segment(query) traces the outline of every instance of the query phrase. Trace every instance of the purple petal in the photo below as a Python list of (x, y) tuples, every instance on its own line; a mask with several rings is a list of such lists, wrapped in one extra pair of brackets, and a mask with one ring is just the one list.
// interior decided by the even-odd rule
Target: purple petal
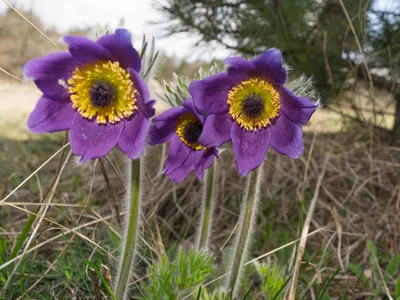
[(194, 151), (190, 148), (181, 142), (177, 135), (172, 141), (169, 149), (169, 153), (166, 162), (166, 169), (164, 173), (169, 176), (171, 180), (175, 182), (179, 182), (186, 178), (189, 173), (194, 169), (193, 161), (194, 163), (193, 157), (196, 151)]
[(227, 73), (228, 73), (229, 77), (237, 81), (243, 81), (247, 80), (251, 77), (259, 75), (260, 72), (257, 69), (257, 68), (252, 62), (245, 59), (241, 57), (230, 57), (225, 60), (225, 63), (229, 65)]
[(72, 108), (72, 103), (65, 102), (49, 99), (44, 96), (42, 96), (37, 103), (35, 108), (28, 118), (27, 124), (30, 130), (35, 133), (43, 133), (61, 131), (70, 129), (72, 125), (73, 120), (77, 112)]
[(183, 107), (175, 107), (169, 109), (152, 120), (152, 125), (150, 129), (149, 136), (149, 144), (152, 145), (164, 143), (172, 139), (176, 132), (177, 119), (184, 113), (187, 112), (187, 109)]
[(125, 29), (117, 29), (114, 34), (107, 34), (98, 39), (97, 43), (105, 48), (110, 51), (113, 55), (120, 63), (123, 68), (132, 68), (138, 72), (140, 72), (141, 68), (141, 60), (139, 55), (137, 51), (133, 48), (131, 36), (130, 32)]
[(135, 70), (131, 68), (129, 69), (134, 85), (138, 92), (136, 94), (137, 101), (137, 105), (142, 114), (147, 118), (153, 117), (155, 113), (155, 109), (153, 107), (155, 101), (149, 101), (150, 94), (147, 86), (140, 76)]
[(288, 118), (292, 121), (296, 123), (302, 124), (306, 124), (310, 119), (317, 107), (317, 105), (313, 104), (308, 98), (295, 96), (290, 90), (283, 86), (275, 86), (275, 90), (276, 89), (280, 96), (281, 109)]
[(201, 152), (201, 155), (198, 155), (195, 162), (196, 166), (196, 173), (197, 177), (201, 180), (203, 180), (204, 172), (204, 170), (210, 167), (213, 162), (215, 157), (218, 157), (218, 152), (216, 148), (209, 148), (211, 149), (197, 151), (196, 153), (197, 155), (197, 152)]
[(202, 124), (203, 124), (204, 120), (203, 116), (199, 110), (195, 107), (193, 99), (187, 99), (183, 101), (182, 106), (186, 108), (189, 111), (193, 113)]
[(234, 123), (232, 133), (232, 140), (234, 153), (236, 162), (239, 172), (240, 176), (245, 176), (252, 170), (260, 166), (263, 161), (270, 144), (271, 138), (271, 132), (269, 128), (256, 131), (248, 131), (243, 128), (242, 129), (238, 123)]
[(262, 72), (262, 76), (270, 82), (270, 83), (275, 84), (275, 83), (283, 85), (286, 81), (286, 71), (283, 65), (282, 57), (280, 51), (276, 49), (270, 49), (259, 56), (252, 61), (255, 66)]
[(207, 116), (206, 120), (204, 124), (202, 133), (199, 139), (200, 144), (206, 147), (216, 147), (220, 146), (231, 139), (231, 131), (234, 124), (230, 116), (227, 112), (226, 114), (221, 114), (211, 115)]
[(205, 79), (192, 82), (189, 88), (189, 90), (192, 96), (196, 107), (209, 113), (223, 113), (228, 111), (227, 97), (230, 90), (234, 85), (233, 80), (228, 77), (227, 73), (220, 73), (211, 76)]
[(255, 68), (254, 64), (246, 59), (241, 57), (230, 57), (226, 59), (225, 58), (225, 63), (230, 66), (234, 68), (238, 68), (250, 70)]
[(134, 159), (139, 157), (143, 151), (146, 141), (147, 135), (149, 128), (149, 120), (144, 117), (139, 111), (134, 117), (126, 121), (123, 131), (118, 142), (118, 145), (122, 152), (124, 152), (129, 158)]
[(117, 143), (124, 128), (124, 122), (120, 122), (115, 124), (106, 124), (108, 125), (99, 124), (94, 120), (89, 120), (84, 118), (77, 114), (70, 130), (70, 143), (72, 151), (75, 155), (81, 156), (80, 162), (83, 162), (89, 159), (93, 159), (101, 157), (107, 154)]
[(302, 139), (302, 130), (301, 126), (295, 123), (288, 119), (285, 114), (281, 114), (277, 119), (275, 124), (271, 128), (272, 134), (271, 143), (271, 147), (281, 154), (286, 155), (291, 158), (297, 158), (302, 154), (304, 147)]
[(36, 58), (29, 61), (23, 66), (23, 72), (26, 77), (33, 78), (36, 84), (43, 93), (50, 98), (54, 98), (61, 101), (70, 101), (67, 86), (68, 79), (77, 66), (77, 62), (73, 58), (69, 52), (57, 52), (40, 58)]
[(69, 50), (74, 59), (78, 61), (82, 64), (93, 63), (100, 61), (115, 61), (116, 59), (109, 50), (91, 40), (84, 37), (76, 36), (65, 36), (64, 41), (68, 44)]

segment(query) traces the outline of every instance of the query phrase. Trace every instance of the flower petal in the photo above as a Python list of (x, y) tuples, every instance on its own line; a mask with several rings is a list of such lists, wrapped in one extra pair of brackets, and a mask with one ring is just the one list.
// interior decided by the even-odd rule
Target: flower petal
[(211, 115), (207, 116), (204, 124), (202, 133), (199, 139), (200, 144), (206, 147), (216, 147), (220, 146), (231, 139), (231, 131), (234, 124), (230, 115), (227, 113), (225, 114), (219, 114)]
[(227, 97), (230, 90), (234, 85), (233, 79), (230, 79), (227, 73), (220, 73), (211, 76), (203, 80), (194, 81), (190, 84), (189, 90), (193, 98), (195, 105), (198, 109), (203, 110), (209, 113), (222, 113), (228, 111)]
[(42, 96), (37, 103), (35, 108), (28, 118), (27, 124), (30, 130), (35, 133), (43, 133), (61, 131), (70, 129), (72, 125), (73, 120), (77, 112), (72, 108), (72, 104), (47, 98), (48, 97)]
[(226, 59), (225, 60), (224, 62), (228, 65), (234, 68), (238, 68), (250, 70), (250, 69), (254, 69), (255, 67), (253, 63), (242, 57), (230, 57)]
[(302, 124), (306, 124), (308, 122), (318, 106), (312, 103), (308, 98), (295, 96), (290, 90), (283, 86), (274, 86), (280, 96), (281, 108), (285, 115), (292, 121), (296, 123)]
[(146, 141), (148, 131), (150, 127), (149, 120), (144, 117), (140, 112), (136, 112), (138, 113), (130, 119), (125, 121), (125, 125), (122, 133), (118, 142), (118, 145), (122, 152), (124, 152), (129, 158), (134, 159), (139, 157), (143, 151)]
[(29, 61), (23, 66), (23, 72), (26, 77), (34, 79), (36, 84), (43, 93), (50, 98), (54, 98), (55, 100), (66, 101), (70, 101), (67, 85), (68, 79), (77, 66), (77, 63), (69, 52), (56, 52), (40, 58), (36, 58)]
[(89, 159), (93, 159), (101, 157), (107, 154), (117, 143), (124, 129), (124, 122), (120, 122), (115, 124), (109, 124), (105, 125), (99, 124), (95, 120), (89, 120), (84, 118), (77, 114), (70, 130), (70, 143), (72, 151), (75, 155), (81, 156), (80, 162), (83, 162)]
[(141, 69), (141, 60), (139, 54), (132, 45), (132, 41), (130, 32), (125, 29), (117, 29), (114, 34), (107, 34), (101, 37), (97, 41), (97, 43), (105, 48), (110, 51), (113, 55), (120, 63), (123, 68), (132, 68), (139, 73)]
[(283, 85), (286, 81), (286, 71), (283, 65), (282, 57), (280, 51), (276, 49), (270, 49), (265, 52), (256, 58), (252, 61), (255, 66), (261, 71), (263, 77), (267, 79), (270, 83), (274, 84), (277, 83)]
[(218, 157), (218, 152), (216, 148), (210, 148), (206, 150), (204, 150), (196, 151), (197, 156), (195, 161), (196, 167), (196, 176), (201, 180), (203, 180), (204, 174), (204, 170), (210, 167), (213, 162), (215, 157)]
[(196, 151), (194, 151), (181, 142), (178, 136), (172, 139), (168, 155), (166, 162), (166, 169), (163, 173), (167, 175), (175, 182), (179, 182), (186, 178), (189, 173), (194, 170), (193, 157)]
[(287, 118), (285, 114), (281, 114), (277, 119), (275, 124), (271, 128), (272, 134), (271, 143), (271, 147), (281, 154), (286, 155), (291, 158), (297, 158), (302, 154), (304, 147), (302, 139), (302, 130), (301, 126), (293, 122)]
[(149, 144), (152, 145), (164, 143), (172, 139), (176, 132), (176, 127), (179, 116), (188, 111), (183, 107), (173, 107), (164, 112), (153, 119), (149, 134)]
[(229, 76), (229, 77), (237, 81), (245, 81), (249, 79), (251, 77), (259, 75), (260, 72), (258, 71), (256, 66), (250, 61), (249, 61), (244, 58), (240, 57), (230, 57), (225, 60), (225, 63), (229, 65), (227, 72)]
[(248, 131), (243, 128), (242, 129), (238, 123), (234, 123), (232, 133), (232, 140), (234, 153), (236, 162), (239, 172), (240, 176), (245, 176), (252, 170), (260, 166), (263, 161), (270, 144), (271, 138), (271, 131), (269, 128), (256, 131)]
[(74, 59), (78, 61), (82, 64), (93, 63), (100, 61), (116, 61), (116, 58), (112, 55), (110, 51), (93, 41), (84, 37), (78, 36), (65, 36), (64, 41), (68, 44), (69, 50)]
[(139, 73), (134, 70), (135, 69), (130, 68), (129, 70), (132, 77), (132, 79), (134, 83), (134, 85), (138, 92), (136, 93), (137, 103), (136, 103), (139, 109), (143, 115), (147, 118), (153, 117), (155, 113), (155, 109), (153, 107), (153, 106), (155, 102), (154, 100), (150, 101), (149, 99), (150, 95), (148, 88), (144, 81), (142, 79)]
[(189, 111), (193, 113), (202, 124), (204, 123), (204, 118), (200, 111), (195, 107), (193, 99), (187, 99), (183, 101), (182, 106), (186, 108)]

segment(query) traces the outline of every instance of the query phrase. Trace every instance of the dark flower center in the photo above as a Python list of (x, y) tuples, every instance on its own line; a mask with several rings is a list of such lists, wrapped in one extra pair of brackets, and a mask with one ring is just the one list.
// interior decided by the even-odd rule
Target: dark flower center
[(198, 140), (201, 134), (203, 129), (203, 125), (201, 123), (197, 122), (191, 122), (187, 124), (184, 131), (184, 137), (187, 142), (192, 143), (198, 143)]
[(255, 117), (259, 115), (261, 113), (265, 106), (265, 104), (263, 100), (259, 95), (255, 94), (249, 94), (243, 102), (243, 108), (242, 106), (243, 111), (247, 116), (251, 117)]
[(107, 106), (113, 102), (116, 96), (115, 90), (114, 88), (110, 83), (106, 82), (95, 82), (89, 92), (90, 94), (90, 98), (93, 105), (94, 106), (99, 107), (103, 107)]

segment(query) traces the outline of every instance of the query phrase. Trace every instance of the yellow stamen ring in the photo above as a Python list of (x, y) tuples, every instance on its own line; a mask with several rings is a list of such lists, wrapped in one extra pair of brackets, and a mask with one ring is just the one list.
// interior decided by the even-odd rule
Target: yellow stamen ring
[[(73, 104), (73, 108), (76, 108), (82, 117), (89, 119), (96, 117), (96, 121), (100, 124), (115, 123), (132, 115), (137, 108), (136, 103), (136, 90), (128, 72), (124, 69), (120, 67), (119, 62), (101, 62), (94, 64), (89, 64), (81, 67), (79, 66), (75, 69), (72, 76), (68, 81), (70, 97)], [(97, 83), (105, 83), (112, 87), (114, 95), (113, 100), (105, 105), (95, 105), (91, 96), (91, 90)]]
[(182, 142), (189, 147), (196, 151), (201, 150), (207, 149), (201, 145), (198, 140), (202, 132), (203, 126), (201, 123), (193, 113), (185, 113), (180, 116), (177, 123), (176, 128), (176, 132)]
[(259, 78), (252, 78), (233, 87), (229, 92), (228, 97), (229, 112), (232, 117), (239, 125), (247, 130), (256, 130), (266, 127), (271, 124), (271, 121), (279, 115), (280, 107), (279, 95), (272, 85), (266, 81)]

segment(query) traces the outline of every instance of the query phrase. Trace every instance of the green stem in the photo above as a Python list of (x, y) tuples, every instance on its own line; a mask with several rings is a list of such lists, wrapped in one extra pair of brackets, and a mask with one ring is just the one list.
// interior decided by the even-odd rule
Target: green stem
[(206, 180), (204, 184), (205, 191), (204, 192), (202, 208), (202, 214), (201, 218), (200, 229), (197, 246), (197, 249), (200, 250), (204, 248), (208, 248), (208, 244), (209, 238), (211, 232), (213, 212), (214, 208), (214, 202), (217, 176), (216, 175), (217, 171), (216, 164), (216, 160), (206, 172)]
[(247, 181), (246, 191), (243, 200), (241, 211), (235, 248), (233, 258), (231, 263), (229, 276), (227, 282), (227, 289), (231, 292), (233, 297), (237, 297), (238, 292), (240, 285), (240, 277), (250, 239), (251, 237), (253, 224), (256, 218), (257, 206), (259, 189), (261, 174), (260, 167), (251, 172)]
[(129, 285), (129, 280), (134, 259), (134, 255), (138, 236), (138, 231), (140, 220), (140, 196), (141, 168), (141, 164), (140, 159), (131, 160), (131, 189), (130, 198), (128, 202), (127, 211), (130, 213), (124, 217), (126, 217), (125, 231), (123, 244), (123, 249), (121, 256), (119, 270), (115, 287), (115, 296), (117, 300), (122, 300), (126, 298)]

